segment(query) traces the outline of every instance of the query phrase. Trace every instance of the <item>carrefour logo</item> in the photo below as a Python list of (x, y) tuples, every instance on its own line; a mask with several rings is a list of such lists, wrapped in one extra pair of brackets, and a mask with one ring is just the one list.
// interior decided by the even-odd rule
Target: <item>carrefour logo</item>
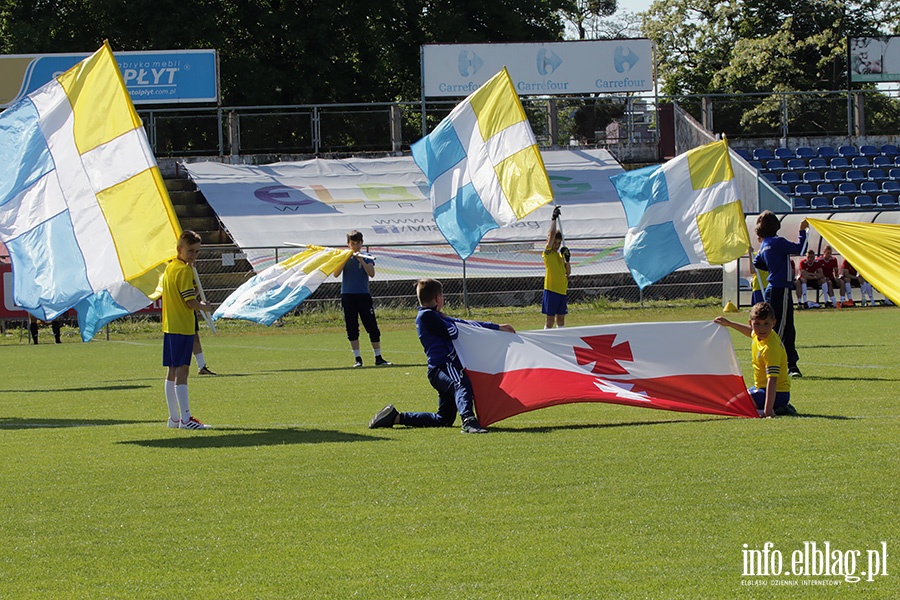
[(630, 71), (639, 61), (639, 57), (631, 48), (620, 45), (615, 48), (614, 53), (614, 67), (618, 73), (624, 73)]
[(462, 50), (458, 56), (458, 70), (461, 76), (466, 77), (470, 77), (480, 70), (484, 64), (484, 62), (480, 56), (469, 50)]

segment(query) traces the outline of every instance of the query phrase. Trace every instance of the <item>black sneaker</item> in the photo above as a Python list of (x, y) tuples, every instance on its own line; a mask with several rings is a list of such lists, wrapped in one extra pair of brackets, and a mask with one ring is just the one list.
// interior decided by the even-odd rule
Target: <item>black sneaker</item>
[(399, 413), (393, 405), (389, 404), (373, 416), (368, 426), (369, 429), (380, 428), (392, 428)]
[(801, 377), (803, 376), (801, 371), (800, 371), (798, 367), (794, 366), (795, 367), (789, 367), (788, 373), (790, 377)]
[(480, 426), (480, 425), (476, 417), (470, 417), (464, 421), (462, 426), (461, 433), (487, 433), (488, 430)]
[(355, 363), (351, 366), (354, 368), (361, 367), (363, 366), (363, 362), (360, 356), (355, 359)]
[(392, 363), (386, 360), (381, 356), (376, 356), (374, 364), (377, 366), (390, 366), (393, 364)]
[(798, 416), (796, 409), (789, 403), (781, 407), (777, 407), (773, 410), (777, 416)]

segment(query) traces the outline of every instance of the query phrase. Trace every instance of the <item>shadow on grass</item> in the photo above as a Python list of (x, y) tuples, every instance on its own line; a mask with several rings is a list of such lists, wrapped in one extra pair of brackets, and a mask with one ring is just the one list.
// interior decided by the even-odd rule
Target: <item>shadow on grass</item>
[(574, 424), (554, 426), (543, 426), (533, 427), (511, 428), (498, 427), (494, 425), (490, 426), (490, 430), (495, 432), (512, 433), (546, 433), (556, 431), (562, 431), (627, 427), (661, 425), (718, 421), (737, 417), (718, 417), (691, 419), (681, 419), (628, 422), (610, 423), (582, 424)]
[(108, 386), (98, 385), (87, 387), (68, 387), (58, 388), (36, 389), (26, 389), (0, 390), (0, 393), (48, 393), (71, 392), (89, 392), (120, 391), (151, 388), (151, 385), (118, 385)]
[[(248, 430), (226, 430), (218, 429), (214, 431), (192, 432), (180, 432), (190, 437), (180, 437), (146, 440), (123, 441), (116, 443), (154, 448), (193, 449), (250, 447), (298, 444), (307, 444), (349, 442), (382, 441), (389, 438), (369, 436), (335, 431), (311, 429), (270, 429)], [(220, 434), (221, 430), (228, 433)]]
[(426, 363), (394, 363), (390, 366), (383, 366), (377, 367), (371, 363), (359, 368), (355, 368), (350, 365), (335, 367), (320, 367), (302, 368), (280, 369), (269, 369), (259, 373), (290, 373), (338, 371), (344, 371), (367, 372), (372, 370), (376, 370), (380, 371), (403, 368), (420, 367), (425, 367)]
[(802, 378), (803, 380), (822, 381), (848, 381), (852, 382), (859, 381), (886, 382), (893, 382), (900, 381), (900, 379), (895, 378), (877, 377), (863, 377), (825, 376), (809, 375), (805, 374)]
[(792, 417), (787, 418), (811, 418), (831, 420), (856, 420), (856, 417), (850, 417), (839, 415), (825, 415), (806, 413), (800, 413)]
[(0, 430), (7, 430), (54, 428), (87, 427), (135, 424), (157, 422), (153, 421), (107, 419), (35, 419), (13, 418), (0, 418)]

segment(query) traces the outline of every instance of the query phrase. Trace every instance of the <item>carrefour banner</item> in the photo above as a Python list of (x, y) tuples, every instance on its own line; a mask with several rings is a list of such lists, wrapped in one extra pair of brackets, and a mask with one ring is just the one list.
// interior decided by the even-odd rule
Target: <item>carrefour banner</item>
[(469, 95), (505, 66), (519, 95), (562, 95), (588, 93), (618, 93), (654, 90), (652, 45), (650, 39), (624, 39), (620, 40), (582, 41), (537, 43), (424, 45), (420, 48), (424, 97), (461, 97)]
[[(191, 103), (218, 102), (218, 84), (216, 50), (172, 50), (170, 51), (116, 52), (115, 57), (122, 74), (133, 104)], [(0, 55), (0, 107), (7, 106), (37, 89), (86, 58), (90, 53), (65, 54)]]
[[(353, 158), (333, 160), (317, 159), (257, 166), (207, 162), (187, 164), (186, 169), (237, 244), (244, 248), (280, 246), (287, 242), (339, 247), (346, 246), (346, 232), (355, 229), (361, 231), (367, 244), (446, 244), (435, 223), (426, 178), (409, 156), (376, 159)], [(623, 236), (627, 230), (624, 212), (609, 177), (623, 172), (622, 166), (605, 150), (559, 151), (542, 152), (557, 205), (562, 207), (564, 234), (569, 239)], [(529, 241), (545, 239), (553, 206), (549, 205), (535, 211), (513, 225), (496, 229), (485, 235), (483, 241)]]

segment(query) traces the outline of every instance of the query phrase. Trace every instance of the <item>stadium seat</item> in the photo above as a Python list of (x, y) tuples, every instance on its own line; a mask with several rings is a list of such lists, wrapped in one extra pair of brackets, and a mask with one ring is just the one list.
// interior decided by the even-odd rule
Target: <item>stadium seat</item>
[(767, 148), (757, 148), (753, 150), (753, 158), (756, 160), (763, 161), (763, 162), (774, 158), (773, 152)]
[(857, 156), (851, 158), (851, 167), (857, 169), (866, 169), (872, 167), (871, 160), (867, 157)]
[(900, 168), (893, 168), (888, 170), (888, 178), (892, 180), (899, 181), (900, 181)]
[(775, 158), (783, 160), (787, 160), (795, 157), (795, 153), (788, 148), (785, 147), (775, 148), (774, 154)]
[(816, 195), (813, 187), (810, 184), (802, 183), (796, 185), (794, 189), (794, 195), (803, 197), (810, 198)]
[(808, 160), (817, 156), (815, 152), (811, 147), (798, 147), (796, 150), (796, 157), (809, 161)]
[(775, 172), (779, 173), (786, 170), (785, 164), (782, 160), (778, 159), (770, 159), (765, 161), (764, 165), (766, 170), (770, 172)]
[(817, 156), (823, 158), (830, 159), (838, 155), (833, 147), (829, 146), (821, 146), (816, 149)]
[(810, 159), (808, 163), (808, 168), (811, 170), (816, 170), (823, 171), (827, 169), (829, 164), (827, 160), (819, 157), (815, 157)]
[(823, 182), (821, 175), (816, 171), (808, 171), (803, 173), (802, 178), (804, 183), (817, 184)]
[(834, 184), (826, 182), (818, 184), (817, 189), (817, 195), (824, 196), (837, 196), (838, 192)]
[[(807, 164), (805, 160), (798, 158), (793, 158), (786, 161), (786, 166), (788, 170), (795, 171), (802, 171), (807, 169)], [(885, 156), (880, 158), (886, 158)]]
[(874, 201), (871, 195), (856, 195), (854, 198), (854, 205), (858, 208), (864, 208), (866, 209), (874, 207)]
[(783, 184), (779, 184), (775, 186), (780, 192), (786, 196), (790, 195), (791, 194), (793, 189), (792, 186), (787, 185)]
[(853, 203), (849, 197), (841, 195), (838, 195), (833, 198), (832, 202), (835, 209), (849, 209), (853, 207)]
[(880, 155), (880, 150), (876, 147), (872, 145), (861, 145), (859, 149), (859, 156), (874, 157)]
[(780, 181), (778, 174), (770, 172), (764, 172), (760, 174), (765, 178), (765, 179), (774, 184), (778, 184)]
[(793, 210), (808, 210), (810, 207), (808, 199), (794, 196), (790, 198)]
[(881, 154), (888, 157), (894, 157), (900, 155), (900, 151), (896, 145), (892, 144), (886, 144), (881, 146)]
[(898, 155), (894, 157), (894, 166), (899, 167), (900, 167), (900, 155)]
[(872, 163), (874, 167), (881, 168), (888, 168), (893, 166), (893, 162), (890, 157), (884, 156), (879, 155), (872, 158)]
[(852, 196), (860, 193), (860, 189), (855, 183), (849, 182), (842, 182), (838, 184), (838, 193), (845, 195)]
[(740, 156), (746, 160), (749, 161), (753, 159), (752, 153), (748, 150), (741, 148), (733, 148), (734, 151)]
[(878, 168), (872, 168), (867, 171), (867, 179), (871, 181), (883, 181), (888, 179), (886, 172), (882, 169)]
[(751, 165), (750, 166), (758, 170), (763, 170), (763, 166), (761, 162), (756, 160), (751, 160), (747, 162)]
[(900, 194), (900, 182), (897, 181), (887, 180), (882, 182), (881, 187), (882, 191), (885, 193)]
[(844, 181), (844, 175), (842, 171), (836, 170), (827, 170), (824, 174), (824, 181), (834, 183), (839, 183)]
[(790, 185), (793, 186), (802, 181), (800, 176), (797, 172), (793, 171), (786, 171), (781, 173), (780, 180), (782, 184)]
[(810, 201), (810, 205), (811, 209), (816, 210), (830, 209), (832, 207), (831, 203), (829, 199), (821, 196), (814, 196)]
[(837, 150), (837, 154), (846, 158), (858, 157), (859, 155), (858, 149), (852, 145), (846, 145), (840, 146)]
[(849, 169), (850, 167), (849, 161), (843, 157), (833, 157), (830, 162), (831, 168), (834, 169)]
[(850, 169), (845, 174), (845, 180), (853, 182), (859, 182), (866, 181), (866, 178), (862, 171), (858, 169)]
[(884, 208), (896, 208), (898, 204), (896, 199), (893, 195), (889, 194), (879, 194), (876, 198), (875, 202), (877, 206)]
[(865, 194), (874, 194), (881, 193), (881, 187), (878, 182), (870, 181), (864, 181), (859, 184), (859, 189), (860, 193)]

